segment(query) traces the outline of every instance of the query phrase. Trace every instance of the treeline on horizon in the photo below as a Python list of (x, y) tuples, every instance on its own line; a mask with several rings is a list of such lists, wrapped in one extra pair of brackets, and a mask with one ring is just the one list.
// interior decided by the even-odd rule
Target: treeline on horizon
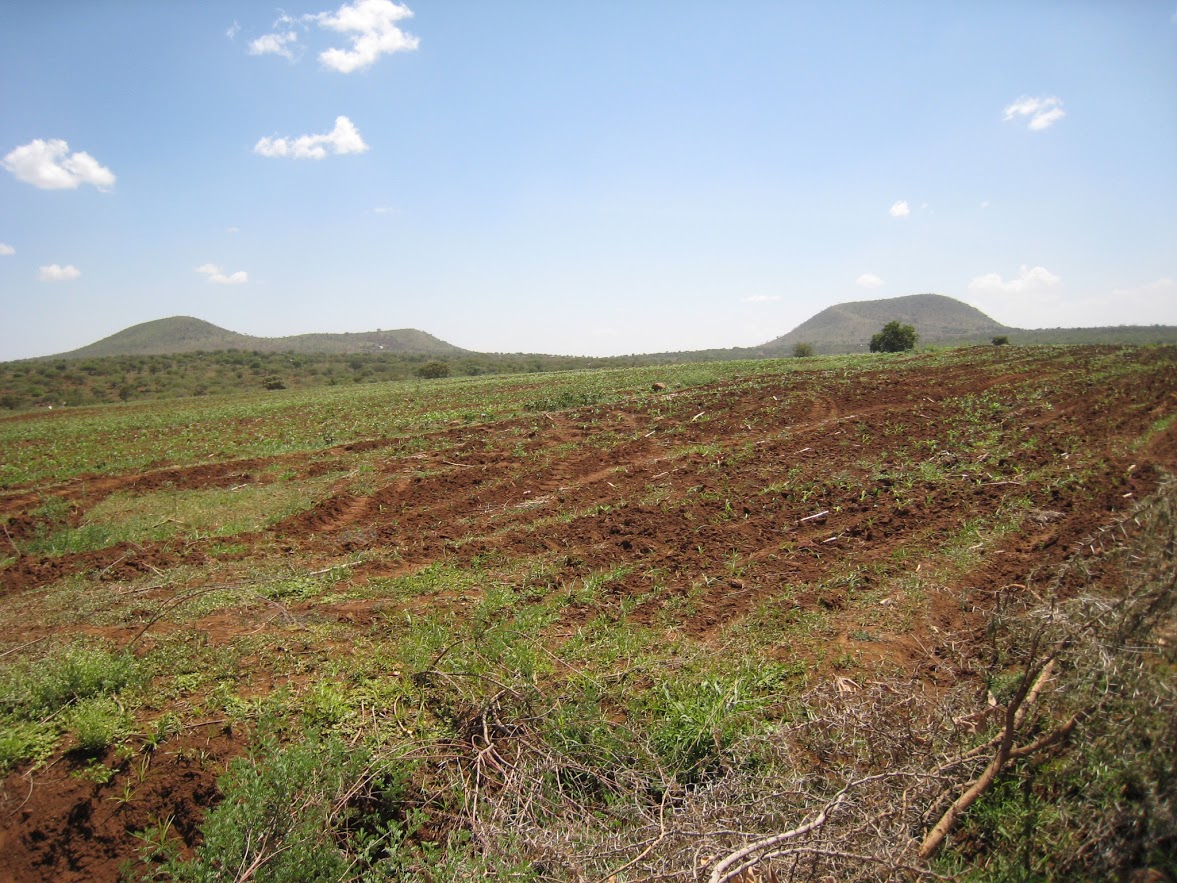
[[(0, 363), (0, 410), (15, 411), (62, 406), (73, 407), (120, 402), (204, 396), (246, 392), (410, 380), (432, 376), (472, 376), (535, 373), (592, 368), (639, 366), (681, 360), (679, 353), (656, 356), (581, 357), (528, 354), (468, 354), (440, 357), (434, 355), (383, 353), (317, 354), (232, 350), (202, 351), (164, 355), (127, 355), (78, 358), (50, 358)], [(690, 354), (693, 360), (713, 360), (734, 357), (734, 350)]]

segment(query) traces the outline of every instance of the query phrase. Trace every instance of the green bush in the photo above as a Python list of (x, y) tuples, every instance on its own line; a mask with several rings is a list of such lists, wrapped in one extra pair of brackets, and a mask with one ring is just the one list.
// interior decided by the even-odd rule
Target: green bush
[(797, 358), (806, 358), (814, 356), (815, 352), (813, 344), (805, 342), (799, 342), (793, 348), (793, 356)]
[(202, 829), (203, 842), (190, 861), (171, 860), (162, 870), (172, 879), (183, 881), (212, 881), (247, 878), (258, 883), (308, 883), (364, 878), (367, 874), (395, 880), (403, 865), (401, 850), (406, 831), (398, 813), (406, 772), (377, 764), (365, 749), (353, 749), (337, 736), (323, 738), (313, 733), (302, 742), (280, 747), (274, 735), (263, 736), (251, 757), (235, 759), (218, 783), (224, 798), (209, 814)]
[(68, 718), (69, 726), (76, 740), (76, 750), (86, 754), (99, 754), (129, 732), (129, 720), (127, 715), (115, 700), (108, 696), (96, 696), (80, 702), (72, 708)]
[(425, 379), (436, 379), (449, 377), (451, 372), (449, 365), (445, 362), (438, 360), (431, 360), (421, 365), (415, 370), (415, 374), (419, 377)]

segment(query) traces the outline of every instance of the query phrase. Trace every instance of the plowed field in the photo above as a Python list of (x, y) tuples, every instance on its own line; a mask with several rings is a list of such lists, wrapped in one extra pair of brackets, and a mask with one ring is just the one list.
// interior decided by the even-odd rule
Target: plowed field
[[(70, 708), (25, 716), (44, 744), (13, 762), (0, 798), (0, 881), (117, 879), (121, 862), (150, 870), (153, 830), (181, 857), (191, 855), (226, 761), (247, 751), (256, 721), (269, 714), (314, 721), (350, 740), (445, 744), (461, 726), (424, 702), (422, 672), (460, 670), (459, 653), (511, 621), (511, 647), (531, 646), (528, 676), (548, 696), (578, 673), (617, 685), (603, 713), (621, 726), (651, 714), (648, 697), (679, 679), (747, 678), (749, 670), (774, 671), (758, 720), (781, 717), (771, 698), (839, 678), (855, 686), (886, 677), (919, 682), (930, 700), (977, 675), (986, 619), (1000, 594), (1045, 582), (1084, 548), (1097, 572), (1103, 536), (1177, 468), (1177, 350), (989, 348), (910, 357), (750, 363), (688, 378), (677, 369), (612, 372), (606, 389), (589, 375), (419, 387), (411, 405), (370, 396), (356, 406), (423, 412), (380, 433), (292, 396), (290, 414), (207, 418), (204, 449), (174, 453), (168, 430), (94, 423), (93, 445), (123, 451), (131, 434), (154, 453), (130, 471), (72, 451), (58, 430), (101, 420), (106, 411), (0, 420), (5, 460), (34, 475), (37, 447), (58, 459), (44, 476), (10, 482), (0, 493), (0, 665), (49, 665), (74, 646), (131, 651), (139, 678), (115, 692), (118, 720), (105, 747), (77, 748), (83, 736)], [(253, 420), (293, 420), (302, 438), (267, 453), (251, 443)], [(429, 775), (412, 784), (435, 840), (460, 825), (427, 798)]]

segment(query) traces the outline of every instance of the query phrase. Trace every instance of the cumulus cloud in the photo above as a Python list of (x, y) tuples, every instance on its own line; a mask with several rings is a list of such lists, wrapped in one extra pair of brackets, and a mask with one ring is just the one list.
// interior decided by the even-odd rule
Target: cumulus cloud
[(324, 66), (343, 73), (348, 73), (368, 67), (384, 54), (416, 50), (420, 39), (403, 31), (397, 26), (397, 22), (414, 16), (410, 8), (388, 0), (356, 0), (350, 4), (344, 4), (334, 13), (321, 13), (308, 17), (321, 27), (347, 36), (351, 42), (351, 49), (331, 48), (320, 53), (319, 57)]
[(5, 156), (1, 164), (18, 179), (41, 189), (76, 189), (83, 184), (90, 184), (102, 191), (109, 191), (115, 184), (116, 176), (87, 153), (81, 152), (70, 153), (68, 143), (60, 139), (48, 140), (36, 139), (28, 144), (15, 148)]
[(973, 279), (969, 284), (969, 291), (975, 293), (993, 292), (1010, 293), (1020, 293), (1038, 291), (1053, 287), (1061, 281), (1060, 277), (1041, 266), (1030, 268), (1024, 265), (1020, 267), (1018, 276), (1007, 281), (999, 273), (990, 273)]
[(763, 303), (781, 301), (781, 296), (763, 295), (754, 295), (748, 297), (742, 298), (740, 302), (747, 303)]
[(321, 159), (327, 156), (328, 150), (337, 155), (362, 153), (370, 149), (347, 116), (338, 116), (332, 132), (318, 135), (304, 135), (293, 139), (283, 138), (264, 137), (257, 142), (253, 149), (254, 154), (269, 157), (289, 157), (299, 159)]
[(287, 31), (283, 33), (273, 33), (264, 35), (249, 42), (248, 51), (250, 55), (277, 55), (292, 61), (295, 60), (295, 52), (297, 48), (298, 34), (294, 31)]
[(71, 265), (62, 266), (57, 264), (53, 264), (39, 267), (38, 281), (49, 282), (71, 281), (80, 277), (81, 273), (75, 266)]
[(15, 249), (7, 243), (0, 242), (0, 256), (6, 256), (10, 255), (15, 254)]
[(210, 263), (195, 268), (195, 272), (206, 275), (208, 283), (224, 285), (233, 285), (248, 283), (248, 274), (244, 271), (237, 271), (229, 275), (225, 275), (218, 266)]
[(1004, 122), (1028, 120), (1028, 129), (1035, 131), (1041, 131), (1047, 129), (1067, 114), (1062, 108), (1062, 101), (1054, 96), (1033, 97), (1023, 96), (1005, 108), (1004, 113)]
[(897, 200), (891, 207), (889, 211), (890, 215), (897, 218), (906, 217), (910, 215), (910, 208), (908, 202), (905, 200)]
[(866, 273), (859, 276), (856, 280), (856, 284), (860, 287), (869, 289), (880, 288), (885, 282), (878, 276), (871, 273)]

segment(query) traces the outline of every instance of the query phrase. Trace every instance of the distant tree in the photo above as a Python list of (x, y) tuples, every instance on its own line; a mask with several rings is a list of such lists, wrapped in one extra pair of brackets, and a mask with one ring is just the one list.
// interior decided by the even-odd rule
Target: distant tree
[(999, 335), (992, 338), (992, 344), (999, 347), (1001, 346), (1005, 346), (1009, 344), (1009, 340), (1008, 336), (1004, 335)]
[(802, 358), (812, 357), (815, 353), (813, 344), (806, 342), (798, 342), (793, 348), (793, 357)]
[(880, 332), (872, 336), (870, 343), (870, 352), (901, 352), (913, 350), (918, 340), (918, 335), (913, 325), (904, 325), (896, 321), (891, 321), (885, 325)]
[(419, 366), (415, 371), (416, 375), (424, 379), (436, 379), (450, 376), (450, 367), (446, 362), (438, 360), (431, 360)]
[(286, 389), (286, 386), (282, 380), (275, 375), (269, 375), (263, 381), (263, 387), (268, 390), (281, 390)]

